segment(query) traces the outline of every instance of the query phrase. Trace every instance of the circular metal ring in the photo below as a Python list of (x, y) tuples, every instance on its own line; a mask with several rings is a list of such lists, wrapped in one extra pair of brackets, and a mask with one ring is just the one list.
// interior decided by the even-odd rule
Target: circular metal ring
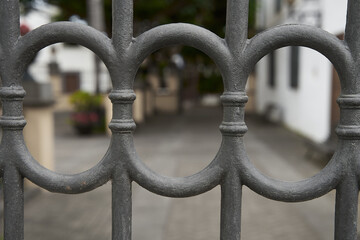
[(312, 177), (307, 179), (295, 182), (287, 182), (274, 179), (263, 174), (257, 170), (246, 156), (241, 162), (241, 166), (239, 170), (241, 178), (243, 184), (247, 186), (254, 191), (259, 194), (270, 199), (287, 202), (297, 202), (310, 200), (322, 196), (335, 188), (342, 178), (344, 171), (343, 172), (344, 167), (343, 160), (340, 154), (335, 154), (328, 164), (318, 173)]
[[(30, 32), (19, 40), (16, 45), (16, 49), (13, 60), (16, 65), (14, 68), (21, 74), (25, 69), (30, 60), (34, 57), (37, 52), (46, 47), (52, 44), (60, 42), (68, 42), (80, 44), (97, 54), (107, 67), (112, 78), (117, 75), (116, 64), (118, 64), (116, 53), (112, 45), (111, 40), (102, 33), (92, 28), (80, 24), (64, 22), (53, 23), (42, 26)], [(107, 182), (111, 177), (114, 163), (111, 157), (111, 146), (108, 150), (104, 157), (97, 165), (86, 171), (75, 175), (69, 175), (56, 173), (45, 168), (38, 163), (31, 155), (26, 147), (25, 143), (22, 138), (21, 146), (17, 146), (16, 152), (19, 153), (17, 158), (17, 165), (22, 175), (41, 187), (53, 192), (72, 193), (79, 193), (89, 191)]]
[[(329, 59), (334, 65), (338, 72), (343, 84), (352, 75), (353, 62), (351, 54), (343, 43), (333, 35), (322, 30), (313, 27), (301, 25), (282, 25), (261, 33), (250, 40), (244, 52), (243, 58), (245, 62), (245, 68), (249, 73), (260, 59), (271, 51), (285, 46), (289, 46), (293, 45), (309, 47), (321, 53)], [(329, 164), (317, 174), (310, 178), (296, 182), (286, 182), (273, 179), (266, 176), (259, 172), (249, 160), (246, 155), (241, 162), (240, 173), (243, 183), (259, 194), (271, 199), (282, 201), (303, 201), (312, 199), (320, 196), (335, 188), (341, 179), (343, 172), (342, 170), (344, 166), (341, 154), (336, 152)]]
[[(228, 85), (226, 80), (231, 71), (232, 57), (223, 39), (211, 32), (203, 28), (189, 24), (178, 23), (176, 24), (168, 24), (154, 28), (142, 34), (134, 39), (129, 51), (129, 55), (132, 59), (133, 64), (138, 68), (145, 58), (155, 51), (170, 45), (180, 44), (190, 46), (202, 51), (210, 57), (216, 63), (220, 70), (224, 79), (224, 86)], [(220, 183), (223, 171), (220, 165), (217, 157), (203, 170), (191, 176), (182, 178), (174, 178), (161, 176), (149, 169), (139, 158), (135, 153), (129, 160), (130, 175), (135, 181), (148, 190), (161, 195), (172, 197), (186, 197), (200, 194), (211, 189)]]
[(135, 153), (129, 160), (129, 172), (132, 179), (147, 190), (160, 195), (170, 197), (188, 197), (195, 196), (210, 190), (220, 184), (224, 171), (220, 165), (220, 161), (217, 157), (205, 168), (201, 171), (193, 175), (186, 177), (180, 177), (178, 178), (161, 176), (150, 169), (140, 160), (138, 156)]
[(114, 162), (111, 157), (111, 149), (109, 149), (101, 161), (96, 165), (90, 169), (81, 173), (72, 175), (56, 173), (40, 165), (31, 155), (27, 148), (23, 139), (17, 142), (17, 148), (11, 156), (15, 161), (17, 167), (22, 175), (37, 185), (51, 192), (66, 193), (80, 193), (90, 191), (106, 183), (110, 179), (113, 169)]

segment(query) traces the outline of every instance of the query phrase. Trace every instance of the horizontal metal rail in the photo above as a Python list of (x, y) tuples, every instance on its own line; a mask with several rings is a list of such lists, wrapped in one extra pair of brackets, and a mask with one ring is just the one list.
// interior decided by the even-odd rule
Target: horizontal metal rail
[[(157, 194), (170, 197), (187, 197), (197, 195), (210, 190), (216, 186), (221, 185), (221, 240), (240, 240), (242, 186), (245, 185), (262, 196), (279, 201), (295, 202), (315, 199), (336, 188), (335, 240), (357, 240), (357, 215), (359, 180), (360, 98), (360, 22), (358, 16), (360, 9), (360, 0), (349, 0), (345, 40), (341, 41), (334, 36), (318, 28), (301, 25), (283, 25), (264, 31), (251, 39), (247, 39), (248, 17), (248, 0), (228, 0), (226, 34), (225, 40), (206, 29), (194, 25), (177, 23), (165, 25), (154, 28), (135, 38), (133, 36), (133, 0), (113, 0), (113, 34), (111, 39), (93, 28), (74, 23), (64, 22), (53, 23), (40, 27), (21, 37), (19, 25), (19, 0), (1, 0), (0, 5), (0, 75), (3, 83), (0, 92), (3, 105), (3, 115), (0, 120), (3, 133), (0, 149), (0, 168), (4, 186), (4, 235), (6, 240), (22, 240), (24, 236), (24, 196), (23, 179), (27, 178), (37, 185), (51, 192), (74, 194), (90, 191), (112, 180), (112, 240), (131, 240), (131, 182), (135, 181), (148, 190)], [(244, 107), (247, 101), (245, 90), (247, 78), (257, 61), (274, 49), (292, 45), (309, 47), (323, 54), (332, 62), (340, 76), (342, 89), (342, 93), (338, 101), (341, 111), (341, 118), (337, 131), (339, 142), (336, 152), (326, 167), (313, 177), (299, 182), (283, 182), (266, 177), (254, 167), (246, 154), (243, 137), (247, 130), (244, 120)], [(132, 105), (135, 99), (133, 88), (134, 79), (138, 68), (143, 60), (156, 50), (174, 44), (187, 45), (200, 50), (212, 58), (221, 71), (225, 90), (221, 98), (223, 106), (223, 121), (220, 128), (223, 137), (219, 152), (211, 163), (203, 170), (189, 177), (181, 178), (164, 177), (146, 167), (136, 153), (133, 141), (133, 132), (136, 126), (132, 117)], [(22, 104), (25, 92), (21, 84), (21, 78), (27, 66), (36, 53), (45, 47), (58, 42), (76, 43), (88, 48), (98, 55), (106, 65), (111, 75), (113, 89), (109, 96), (113, 104), (113, 118), (109, 126), (113, 134), (107, 153), (97, 165), (87, 171), (74, 175), (59, 174), (43, 167), (32, 157), (27, 148), (22, 134), (25, 123)]]

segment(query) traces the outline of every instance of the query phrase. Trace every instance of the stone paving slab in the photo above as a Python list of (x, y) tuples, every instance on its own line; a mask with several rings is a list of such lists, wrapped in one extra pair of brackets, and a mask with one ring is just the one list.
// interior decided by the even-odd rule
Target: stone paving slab
[[(135, 146), (144, 163), (158, 173), (169, 176), (185, 176), (195, 173), (205, 167), (214, 157), (222, 140), (218, 128), (221, 121), (221, 108), (217, 109), (198, 109), (181, 116), (155, 116), (144, 125), (139, 127), (135, 134)], [(183, 240), (187, 239), (202, 240), (219, 239), (220, 209), (220, 191), (219, 187), (199, 196), (182, 199), (174, 199), (157, 196), (133, 183), (133, 240)], [(25, 204), (25, 236), (27, 240), (100, 239), (111, 239), (111, 187), (109, 183), (104, 186), (91, 192), (78, 195), (64, 195), (44, 192)], [(242, 239), (249, 240), (256, 239), (281, 240), (285, 239), (300, 240), (306, 239), (319, 240), (332, 239), (334, 207), (334, 194), (332, 193), (313, 201), (302, 203), (283, 203), (265, 199), (244, 187), (242, 217)], [(248, 125), (250, 130), (245, 139), (247, 152), (255, 165), (264, 173), (283, 180), (299, 180), (313, 175), (320, 170), (319, 166), (304, 159), (305, 149), (302, 139), (276, 126), (249, 119)], [(80, 138), (70, 134), (62, 134), (58, 128), (56, 140), (56, 170), (65, 173), (76, 173), (87, 169), (97, 163), (104, 154), (109, 144), (110, 139), (101, 135), (88, 138)]]

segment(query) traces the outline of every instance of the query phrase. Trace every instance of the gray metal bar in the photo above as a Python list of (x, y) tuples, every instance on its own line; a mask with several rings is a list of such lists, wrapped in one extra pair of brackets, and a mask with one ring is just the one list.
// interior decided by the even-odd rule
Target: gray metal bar
[(19, 16), (20, 14), (19, 9), (20, 9), (18, 0), (4, 0), (0, 2), (0, 36), (1, 36), (0, 40), (3, 47), (3, 51), (9, 54), (11, 53), (16, 42), (20, 36), (20, 20)]
[(113, 6), (112, 13), (113, 22), (112, 27), (112, 44), (113, 44), (118, 56), (118, 60), (116, 66), (118, 73), (112, 77), (113, 85), (114, 90), (133, 90), (133, 81), (134, 81), (138, 66), (135, 66), (133, 62), (130, 59), (129, 48), (133, 40), (133, 0), (113, 0), (112, 2)]
[(16, 168), (12, 163), (8, 163), (4, 169), (3, 185), (4, 189), (4, 240), (24, 240), (24, 199), (23, 180)]
[(112, 35), (113, 43), (115, 47), (119, 54), (125, 54), (125, 50), (129, 47), (133, 37), (133, 0), (113, 0), (113, 11), (112, 16), (113, 20), (112, 29)]
[(247, 39), (248, 29), (248, 16), (249, 0), (227, 0), (227, 6), (226, 33), (225, 38), (231, 52), (237, 57), (239, 57), (242, 50), (245, 44)]
[(342, 94), (355, 94), (359, 93), (360, 89), (359, 78), (359, 74), (360, 68), (359, 70), (360, 58), (360, 31), (359, 33), (360, 25), (360, 20), (358, 16), (360, 9), (360, 2), (356, 0), (348, 0), (347, 17), (345, 32), (345, 42), (348, 47), (351, 54), (353, 58), (354, 65), (358, 67), (353, 68), (351, 72), (353, 76), (350, 76), (342, 82)]
[(129, 174), (127, 164), (133, 149), (132, 134), (136, 127), (135, 123), (132, 117), (132, 105), (136, 97), (134, 91), (130, 90), (113, 90), (109, 96), (113, 105), (113, 117), (109, 126), (112, 132), (112, 140), (110, 145), (109, 154), (113, 156), (114, 168), (112, 175), (112, 240), (131, 240), (131, 235), (132, 203), (131, 178)]
[[(14, 47), (17, 41), (20, 36), (20, 23), (19, 0), (9, 0), (7, 1), (0, 1), (0, 64), (0, 76), (2, 79), (2, 86), (10, 86), (16, 81), (15, 76), (15, 70), (11, 68), (11, 57), (13, 53)], [(16, 86), (20, 83), (16, 82)]]
[(358, 94), (360, 90), (359, 77), (360, 67), (359, 69), (360, 57), (360, 19), (357, 17), (360, 10), (360, 2), (356, 0), (348, 0), (347, 19), (345, 33), (345, 42), (352, 56), (352, 67), (347, 71), (348, 75), (343, 75), (341, 81), (341, 95), (338, 101), (340, 108), (340, 122), (336, 130), (340, 140), (338, 148), (340, 153), (342, 153), (342, 164), (347, 166), (346, 172), (341, 182), (336, 189), (337, 190), (336, 199), (335, 226), (335, 240), (357, 240), (357, 234), (358, 197), (359, 187), (359, 174), (356, 169), (359, 164), (359, 157), (360, 123), (357, 116), (360, 114), (360, 95)]
[(360, 26), (360, 19), (358, 15), (359, 15), (360, 9), (360, 2), (357, 0), (348, 0), (347, 22), (345, 32), (345, 40), (348, 45), (350, 48), (353, 56), (356, 63), (359, 63), (360, 59), (360, 30), (359, 32)]
[[(221, 96), (221, 100), (223, 107), (223, 120), (219, 128), (222, 134), (222, 147), (218, 155), (222, 161), (221, 163), (226, 172), (223, 177), (221, 184), (221, 223), (220, 240), (240, 240), (241, 236), (241, 206), (242, 188), (240, 172), (238, 170), (239, 164), (243, 161), (243, 157), (241, 153), (244, 149), (243, 136), (248, 130), (244, 120), (245, 115), (244, 110), (245, 104), (248, 100), (248, 98), (244, 92), (226, 92)], [(234, 152), (232, 156), (227, 155), (230, 152)]]
[(336, 189), (336, 193), (335, 228), (335, 240), (357, 240), (357, 225), (358, 203), (358, 194), (359, 188), (355, 174), (353, 174), (345, 177), (345, 178)]
[(221, 185), (221, 223), (220, 240), (241, 240), (241, 208), (242, 188), (238, 174), (236, 171), (228, 173)]
[(131, 232), (132, 210), (132, 197), (131, 182), (127, 173), (122, 169), (118, 167), (114, 174), (112, 181), (112, 240), (131, 240)]

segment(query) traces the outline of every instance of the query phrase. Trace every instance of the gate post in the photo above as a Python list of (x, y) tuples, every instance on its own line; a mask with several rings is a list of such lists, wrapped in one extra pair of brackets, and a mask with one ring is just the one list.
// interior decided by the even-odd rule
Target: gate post
[(2, 175), (4, 187), (4, 236), (6, 240), (22, 240), (24, 237), (24, 199), (23, 178), (19, 172), (16, 165), (21, 149), (17, 149), (17, 145), (21, 145), (23, 140), (22, 131), (26, 123), (23, 116), (22, 106), (22, 102), (25, 92), (20, 85), (19, 73), (16, 73), (17, 69), (11, 67), (13, 61), (12, 58), (15, 45), (20, 35), (19, 8), (19, 0), (11, 0), (9, 1), (0, 1), (0, 8), (0, 76), (2, 80), (2, 86), (0, 93), (3, 105), (3, 115), (0, 120), (0, 124), (3, 130), (2, 142), (0, 151), (1, 155), (0, 163), (3, 170)]
[(335, 240), (357, 240), (357, 227), (359, 180), (359, 170), (360, 160), (359, 156), (360, 152), (360, 121), (357, 116), (360, 114), (360, 71), (359, 67), (360, 59), (360, 23), (358, 15), (360, 11), (360, 1), (356, 0), (348, 0), (347, 22), (345, 32), (345, 41), (353, 58), (354, 66), (351, 73), (347, 74), (348, 78), (342, 79), (342, 93), (338, 101), (340, 108), (340, 123), (336, 130), (339, 137), (339, 154), (343, 155), (339, 159), (345, 166), (345, 174), (342, 180), (336, 189), (335, 227)]

